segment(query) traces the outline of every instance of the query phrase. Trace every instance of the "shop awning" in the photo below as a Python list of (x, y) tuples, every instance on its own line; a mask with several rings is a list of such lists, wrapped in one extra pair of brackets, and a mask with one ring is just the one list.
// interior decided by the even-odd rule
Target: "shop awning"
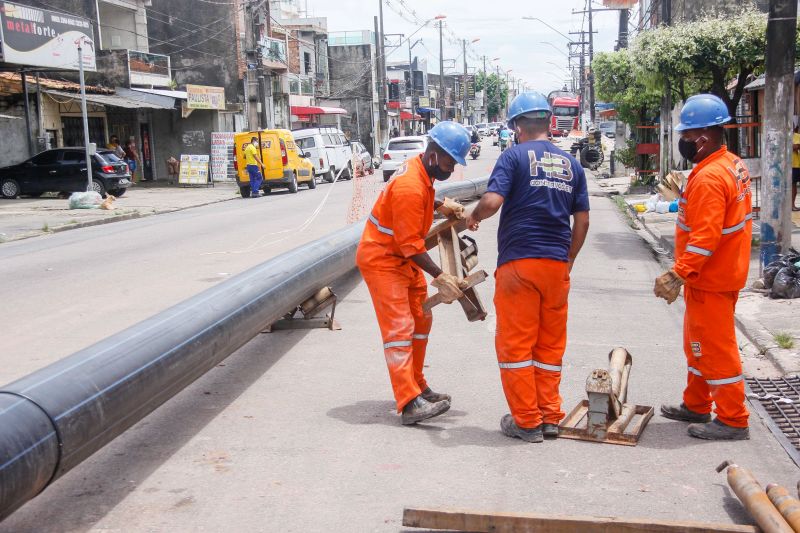
[(309, 106), (291, 106), (291, 114), (299, 117), (303, 116), (318, 115), (347, 115), (348, 113), (346, 109), (335, 107)]
[(413, 118), (411, 112), (401, 111), (400, 116), (400, 117), (402, 121), (415, 120), (420, 120), (423, 118), (419, 115), (415, 114), (414, 113)]
[(436, 113), (438, 110), (434, 108), (424, 107), (419, 107), (418, 106), (417, 111), (421, 113)]
[[(174, 109), (174, 100), (168, 100), (160, 102), (151, 102), (143, 99), (117, 94), (113, 95), (105, 94), (86, 94), (86, 101), (94, 104), (131, 109), (143, 108), (156, 109)], [(77, 93), (52, 90), (43, 90), (44, 93), (50, 95), (55, 99), (68, 99), (80, 101), (81, 95)]]

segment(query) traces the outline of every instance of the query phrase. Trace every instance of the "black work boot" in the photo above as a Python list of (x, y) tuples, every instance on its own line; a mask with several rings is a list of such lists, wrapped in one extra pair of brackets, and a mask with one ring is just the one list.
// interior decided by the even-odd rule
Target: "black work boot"
[(501, 430), (506, 437), (519, 438), (530, 443), (539, 443), (543, 442), (543, 434), (541, 425), (531, 429), (520, 428), (516, 423), (511, 414), (506, 414), (501, 420)]
[(421, 392), (421, 396), (426, 400), (433, 403), (442, 401), (446, 401), (451, 402), (451, 396), (447, 394), (433, 392), (430, 387), (428, 387)]
[(554, 439), (558, 438), (559, 434), (559, 426), (556, 424), (547, 423), (543, 423), (541, 427), (544, 439)]
[(427, 419), (443, 414), (450, 408), (450, 403), (446, 401), (437, 402), (433, 403), (426, 400), (420, 395), (410, 402), (403, 408), (402, 415), (402, 425), (411, 425), (421, 421)]
[(738, 427), (730, 426), (722, 422), (718, 419), (714, 419), (712, 422), (704, 423), (696, 423), (688, 425), (688, 434), (699, 439), (712, 440), (749, 440), (749, 427), (742, 428)]
[(711, 421), (711, 415), (699, 413), (689, 410), (683, 402), (679, 406), (669, 405), (662, 405), (660, 409), (662, 416), (670, 419), (693, 423), (706, 423)]

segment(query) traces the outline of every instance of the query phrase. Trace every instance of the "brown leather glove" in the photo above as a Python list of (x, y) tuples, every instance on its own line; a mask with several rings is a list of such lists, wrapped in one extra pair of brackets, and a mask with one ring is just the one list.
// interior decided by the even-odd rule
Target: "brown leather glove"
[(669, 304), (674, 302), (680, 294), (681, 286), (685, 283), (683, 279), (674, 272), (674, 270), (670, 270), (659, 276), (655, 281), (654, 292), (655, 296), (665, 299)]
[(461, 281), (455, 276), (446, 273), (442, 273), (432, 281), (431, 285), (438, 290), (444, 301), (442, 302), (449, 304), (463, 296), (463, 293), (460, 286), (466, 282)]
[(453, 217), (459, 220), (465, 219), (464, 210), (464, 206), (452, 199), (445, 197), (445, 198), (441, 206), (437, 210), (438, 212), (447, 217)]

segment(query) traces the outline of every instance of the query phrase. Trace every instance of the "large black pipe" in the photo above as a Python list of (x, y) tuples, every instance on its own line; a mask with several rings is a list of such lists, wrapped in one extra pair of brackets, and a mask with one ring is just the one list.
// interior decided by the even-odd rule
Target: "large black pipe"
[[(63, 475), (219, 363), (293, 308), (355, 267), (355, 252), (364, 223), (359, 223), (278, 256), (123, 331), (12, 383), (0, 388), (0, 521)], [(436, 194), (462, 200), (477, 196), (485, 191), (487, 179), (440, 184)]]

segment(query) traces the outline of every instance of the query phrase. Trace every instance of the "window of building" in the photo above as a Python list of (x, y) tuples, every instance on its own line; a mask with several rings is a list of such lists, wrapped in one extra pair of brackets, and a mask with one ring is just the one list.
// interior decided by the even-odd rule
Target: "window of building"
[(305, 74), (310, 74), (312, 73), (312, 69), (311, 54), (308, 52), (304, 52), (303, 57), (304, 55), (304, 62)]

